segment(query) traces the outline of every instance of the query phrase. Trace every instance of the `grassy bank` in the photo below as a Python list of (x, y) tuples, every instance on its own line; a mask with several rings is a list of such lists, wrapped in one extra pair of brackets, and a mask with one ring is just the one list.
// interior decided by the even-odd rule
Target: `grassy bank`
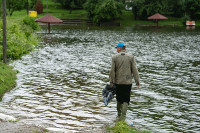
[(15, 87), (16, 83), (16, 76), (17, 72), (13, 70), (12, 71), (12, 67), (0, 62), (0, 102), (4, 94), (5, 93)]
[(114, 127), (107, 127), (107, 131), (109, 132), (116, 133), (151, 133), (151, 132), (144, 130), (140, 130), (135, 128), (128, 125), (127, 124), (125, 121), (120, 121), (116, 123)]
[[(17, 18), (16, 16), (11, 17), (7, 16), (7, 57), (8, 61), (13, 60), (20, 59), (23, 55), (28, 53), (34, 49), (37, 45), (39, 40), (38, 36), (35, 31), (39, 30), (39, 28), (38, 24), (34, 22), (34, 19), (26, 16), (21, 16), (21, 11)], [(12, 70), (12, 67), (7, 64), (3, 64), (2, 62), (3, 58), (3, 47), (4, 46), (0, 45), (0, 93), (0, 102), (2, 98), (4, 93), (5, 93), (14, 87), (16, 83), (15, 80), (17, 79), (16, 76), (16, 71)], [(0, 33), (1, 35), (3, 34), (2, 27), (2, 19), (0, 22)], [(2, 44), (3, 37), (1, 36), (0, 37), (0, 43)]]

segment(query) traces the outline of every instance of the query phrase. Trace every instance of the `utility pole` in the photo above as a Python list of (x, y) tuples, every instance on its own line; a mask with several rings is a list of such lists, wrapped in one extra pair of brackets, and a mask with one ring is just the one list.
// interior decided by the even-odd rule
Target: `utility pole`
[(7, 39), (6, 34), (6, 0), (2, 0), (2, 5), (3, 3), (2, 7), (3, 5), (3, 62), (6, 63), (7, 63), (7, 42), (6, 37)]
[(47, 15), (48, 13), (48, 0), (47, 1), (46, 5), (47, 11)]

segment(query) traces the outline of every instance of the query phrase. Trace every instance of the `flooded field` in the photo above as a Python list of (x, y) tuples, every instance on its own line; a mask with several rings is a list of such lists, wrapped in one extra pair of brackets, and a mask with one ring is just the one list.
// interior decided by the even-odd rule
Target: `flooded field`
[(109, 81), (109, 73), (111, 62), (111, 58), (116, 52), (115, 46), (119, 42), (123, 42), (126, 44), (128, 53), (132, 53), (136, 59), (141, 79), (141, 88), (137, 90), (134, 82), (133, 85), (130, 104), (127, 116), (127, 123), (134, 124), (137, 128), (149, 130), (156, 133), (196, 133), (200, 131), (200, 29), (191, 30), (187, 30), (183, 28), (163, 27), (157, 29), (153, 27), (135, 28), (136, 27), (116, 28), (72, 28), (65, 26), (53, 26), (51, 30), (52, 34), (44, 34), (45, 30), (41, 33), (43, 41), (35, 51), (12, 63), (15, 69), (19, 70), (17, 85), (13, 90), (5, 95), (0, 103), (0, 112), (14, 116), (22, 120), (27, 123), (31, 123), (43, 126), (50, 130), (59, 131), (89, 131), (93, 128), (99, 128), (106, 124), (113, 123), (117, 115), (115, 98), (106, 108), (102, 100), (102, 90)]

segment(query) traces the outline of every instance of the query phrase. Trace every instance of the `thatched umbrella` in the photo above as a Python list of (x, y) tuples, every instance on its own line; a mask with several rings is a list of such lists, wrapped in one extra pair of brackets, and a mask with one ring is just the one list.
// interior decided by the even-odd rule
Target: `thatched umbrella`
[(63, 23), (63, 21), (49, 14), (45, 15), (45, 16), (40, 18), (36, 20), (35, 21), (35, 22), (48, 23), (48, 33), (50, 33), (50, 23)]
[(148, 17), (148, 19), (151, 19), (156, 20), (157, 26), (158, 28), (158, 20), (163, 20), (168, 19), (168, 18), (158, 13), (157, 13), (152, 16)]

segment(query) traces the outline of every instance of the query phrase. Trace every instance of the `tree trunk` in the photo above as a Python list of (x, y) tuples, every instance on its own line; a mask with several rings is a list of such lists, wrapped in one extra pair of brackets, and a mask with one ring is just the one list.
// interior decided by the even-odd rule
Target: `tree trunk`
[(47, 1), (47, 6), (46, 4), (47, 11), (47, 15), (48, 13), (48, 0)]
[(7, 39), (6, 34), (6, 0), (2, 0), (3, 6), (3, 62), (6, 63), (7, 63), (7, 42), (6, 37)]
[(28, 0), (27, 1), (27, 15), (29, 15), (29, 5)]
[(73, 13), (72, 12), (72, 8), (70, 8), (70, 10), (69, 14)]

